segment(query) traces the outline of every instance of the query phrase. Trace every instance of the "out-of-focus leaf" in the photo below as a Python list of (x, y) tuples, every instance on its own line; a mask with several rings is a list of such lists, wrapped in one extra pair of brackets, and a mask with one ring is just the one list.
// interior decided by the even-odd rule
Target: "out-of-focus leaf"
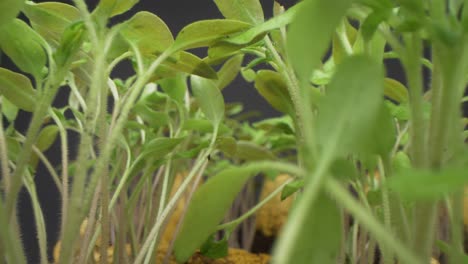
[(84, 40), (85, 34), (85, 27), (84, 22), (81, 21), (70, 24), (64, 31), (58, 48), (55, 54), (55, 59), (58, 67), (64, 67), (71, 63), (74, 55), (78, 52)]
[(37, 100), (36, 96), (36, 92), (33, 87), (29, 79), (25, 76), (21, 74), (2, 68), (0, 68), (0, 94), (7, 98), (9, 101), (19, 108), (26, 111), (31, 112), (33, 111)]
[(236, 157), (239, 159), (248, 161), (269, 160), (275, 160), (276, 158), (268, 149), (248, 141), (238, 141), (237, 144), (236, 153)]
[(228, 60), (221, 68), (218, 72), (218, 78), (217, 85), (220, 90), (222, 90), (233, 81), (238, 74), (240, 70), (242, 63), (243, 59), (243, 55), (237, 55)]
[(342, 234), (341, 229), (341, 213), (334, 201), (329, 198), (321, 191), (314, 203), (310, 203), (306, 199), (306, 194), (302, 194), (298, 203), (290, 215), (287, 223), (283, 230), (289, 230), (288, 226), (295, 225), (300, 226), (300, 234), (289, 244), (287, 249), (276, 247), (274, 250), (275, 253), (272, 259), (272, 264), (293, 263), (314, 263), (329, 264), (336, 263), (336, 258), (339, 252)]
[(168, 154), (174, 151), (175, 148), (184, 140), (185, 140), (185, 136), (180, 138), (156, 138), (147, 143), (143, 146), (143, 149), (141, 154), (142, 160), (145, 160), (145, 158), (150, 158), (154, 160), (157, 160), (162, 158)]
[(344, 154), (366, 145), (371, 144), (372, 139), (368, 138), (365, 132), (374, 127), (374, 123), (379, 112), (383, 99), (383, 66), (367, 56), (361, 55), (346, 58), (338, 67), (336, 72), (327, 89), (326, 94), (319, 106), (319, 113), (316, 120), (316, 140), (323, 150), (330, 151), (336, 155)]
[(230, 19), (237, 20), (245, 22), (252, 24), (258, 24), (264, 22), (264, 17), (262, 7), (259, 0), (214, 0), (218, 8), (225, 18)]
[(6, 117), (9, 122), (11, 122), (15, 120), (19, 110), (19, 108), (8, 100), (6, 97), (1, 97), (0, 102), (2, 110), (3, 115)]
[[(198, 131), (204, 133), (209, 133), (213, 131), (213, 125), (212, 121), (208, 120), (200, 119), (190, 119), (185, 121), (184, 124), (183, 129), (185, 130), (194, 131), (192, 130)], [(230, 131), (230, 128), (225, 125), (221, 122), (219, 129), (219, 133), (221, 134), (226, 133)]]
[(46, 40), (53, 45), (57, 45), (65, 28), (75, 21), (80, 20), (80, 13), (78, 9), (68, 4), (56, 2), (47, 2), (39, 3), (27, 2), (23, 10), (24, 13), (30, 21), (33, 28)]
[(406, 87), (401, 83), (398, 81), (394, 79), (389, 78), (385, 78), (384, 81), (384, 95), (393, 100), (399, 103), (404, 103), (408, 101), (408, 91)]
[(281, 200), (284, 200), (290, 196), (295, 193), (299, 190), (304, 186), (304, 180), (302, 179), (298, 179), (284, 186), (284, 187), (281, 194)]
[(154, 128), (158, 128), (160, 127), (168, 124), (170, 119), (167, 113), (155, 111), (148, 106), (144, 104), (137, 104), (133, 109), (133, 111), (152, 127)]
[(298, 10), (294, 20), (291, 24), (288, 34), (288, 42), (287, 49), (290, 59), (298, 74), (300, 79), (308, 79), (315, 67), (319, 64), (322, 57), (328, 48), (333, 34), (337, 26), (344, 16), (351, 5), (352, 1), (348, 0), (337, 0), (327, 1), (311, 0), (305, 2)]
[(235, 155), (237, 150), (237, 145), (236, 140), (232, 137), (218, 137), (216, 140), (216, 147), (225, 153), (229, 156), (231, 156), (231, 157)]
[(174, 39), (171, 32), (165, 23), (156, 15), (146, 11), (141, 11), (136, 14), (122, 26), (120, 33), (128, 42), (132, 43), (138, 47), (141, 53), (146, 54), (157, 53), (161, 53), (169, 47), (174, 41)]
[[(333, 60), (335, 64), (339, 64), (343, 59), (346, 55), (346, 51), (338, 37), (336, 33), (333, 35), (332, 44), (332, 52)], [(345, 25), (346, 35), (351, 45), (353, 45), (355, 42), (358, 36), (358, 31), (349, 23), (347, 19), (345, 20), (344, 21)]]
[(42, 129), (38, 136), (36, 143), (37, 148), (42, 152), (43, 152), (50, 148), (51, 146), (55, 141), (57, 137), (59, 130), (57, 125), (48, 125)]
[(452, 167), (454, 168), (446, 168), (439, 171), (421, 170), (413, 169), (402, 171), (387, 180), (388, 187), (399, 194), (404, 199), (412, 201), (423, 200), (435, 200), (443, 198), (448, 194), (463, 190), (464, 186), (468, 183), (468, 177), (466, 177), (467, 168)]
[(251, 24), (235, 20), (219, 19), (212, 20), (204, 20), (195, 22), (183, 28), (177, 36), (174, 45), (174, 49), (178, 50), (183, 49), (188, 49), (201, 47), (206, 46), (210, 46), (221, 39), (226, 37), (235, 33), (241, 32), (251, 27)]
[(392, 163), (394, 171), (398, 173), (411, 168), (411, 161), (409, 157), (405, 152), (400, 151), (398, 152), (397, 152), (393, 158), (393, 162)]
[(24, 4), (25, 0), (4, 0), (0, 1), (0, 28), (9, 23), (16, 17), (22, 8)]
[[(203, 60), (196, 56), (191, 53), (182, 51), (177, 54), (177, 58), (172, 58), (167, 60), (161, 64), (153, 75), (153, 80), (158, 80), (164, 78), (170, 78), (175, 77), (182, 72), (195, 75), (209, 79), (217, 79), (218, 77), (216, 71)], [(156, 55), (147, 55), (146, 58), (146, 63), (149, 64), (156, 59)]]
[(45, 52), (41, 45), (41, 37), (35, 33), (33, 29), (28, 26), (25, 22), (18, 19), (13, 19), (7, 26), (0, 28), (0, 46), (3, 52), (23, 71), (31, 74), (37, 77), (41, 76), (44, 66), (45, 66), (47, 57)]
[(284, 113), (292, 113), (293, 109), (292, 106), (292, 102), (288, 92), (287, 85), (284, 80), (282, 76), (278, 73), (270, 70), (261, 70), (257, 72), (255, 80), (255, 87), (262, 97), (275, 109)]
[(219, 126), (219, 125), (224, 117), (224, 113), (225, 109), (223, 96), (220, 91), (216, 86), (214, 82), (208, 79), (207, 79), (193, 75), (191, 77), (191, 83), (192, 91), (202, 111), (207, 118), (212, 121), (215, 126)]
[(185, 218), (174, 245), (174, 254), (178, 262), (184, 262), (199, 248), (208, 237), (216, 231), (217, 226), (222, 220), (226, 212), (245, 183), (253, 174), (243, 167), (239, 168), (230, 168), (223, 171), (208, 180), (207, 182), (197, 189), (187, 210)]

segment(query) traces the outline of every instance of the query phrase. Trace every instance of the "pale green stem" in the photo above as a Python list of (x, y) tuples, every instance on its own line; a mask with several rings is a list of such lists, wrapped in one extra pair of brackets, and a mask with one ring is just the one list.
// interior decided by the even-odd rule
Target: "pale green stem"
[[(9, 161), (8, 152), (8, 148), (6, 138), (4, 133), (3, 120), (1, 120), (0, 123), (0, 165), (2, 169), (2, 179), (5, 193), (9, 193), (11, 179), (11, 175), (8, 162)], [(0, 118), (3, 118), (3, 106), (0, 102)]]

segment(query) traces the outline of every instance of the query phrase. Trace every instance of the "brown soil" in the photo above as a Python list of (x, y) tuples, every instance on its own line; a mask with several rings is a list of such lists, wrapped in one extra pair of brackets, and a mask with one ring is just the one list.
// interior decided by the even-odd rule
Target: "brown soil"
[[(281, 195), (279, 194), (276, 196), (257, 211), (256, 220), (256, 227), (261, 233), (267, 237), (276, 236), (279, 232), (285, 223), (290, 209), (293, 201), (293, 197), (289, 197), (283, 201), (281, 201)], [(279, 186), (292, 177), (286, 174), (282, 174), (277, 176), (274, 180), (266, 180), (263, 187), (260, 197), (260, 201), (262, 200), (279, 187)]]

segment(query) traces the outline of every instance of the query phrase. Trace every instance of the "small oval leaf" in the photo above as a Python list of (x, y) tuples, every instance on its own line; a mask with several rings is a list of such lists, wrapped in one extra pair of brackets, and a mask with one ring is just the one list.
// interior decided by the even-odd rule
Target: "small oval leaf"
[(48, 125), (42, 129), (38, 136), (36, 143), (37, 148), (42, 152), (43, 152), (50, 148), (55, 141), (57, 137), (59, 130), (59, 129), (57, 125)]
[(243, 55), (237, 55), (228, 60), (221, 68), (218, 72), (218, 78), (217, 85), (220, 90), (222, 90), (234, 80), (238, 74), (240, 70), (242, 63), (243, 59)]
[(394, 79), (389, 78), (385, 78), (384, 83), (384, 95), (393, 100), (399, 103), (404, 103), (408, 101), (408, 91), (406, 87), (401, 83), (398, 81)]
[(282, 76), (278, 73), (270, 70), (261, 70), (257, 72), (255, 80), (255, 87), (260, 94), (272, 107), (281, 112), (286, 113), (292, 113), (293, 111), (292, 102), (288, 92), (287, 85), (284, 80)]

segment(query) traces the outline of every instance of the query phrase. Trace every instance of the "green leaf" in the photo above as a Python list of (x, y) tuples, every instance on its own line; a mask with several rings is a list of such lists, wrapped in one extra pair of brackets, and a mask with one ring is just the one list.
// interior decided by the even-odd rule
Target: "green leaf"
[(371, 144), (372, 138), (368, 138), (365, 132), (372, 128), (378, 114), (383, 100), (383, 66), (367, 56), (363, 55), (358, 55), (346, 58), (337, 68), (337, 70), (326, 90), (326, 95), (321, 101), (319, 105), (319, 113), (317, 117), (315, 126), (316, 130), (316, 137), (315, 141), (321, 145), (321, 149), (329, 154), (336, 155), (346, 154), (366, 144)]
[(23, 0), (4, 0), (0, 1), (0, 28), (9, 23), (18, 15), (23, 6), (25, 1)]
[(392, 164), (393, 166), (393, 170), (398, 173), (409, 169), (413, 166), (411, 166), (411, 161), (409, 157), (405, 152), (400, 151), (398, 152), (397, 152), (393, 158)]
[(30, 21), (32, 26), (44, 39), (53, 44), (57, 44), (65, 28), (75, 21), (80, 20), (80, 13), (78, 9), (73, 6), (67, 4), (56, 2), (33, 3), (33, 2), (28, 1), (23, 10), (24, 13)]
[(218, 137), (216, 140), (216, 147), (220, 150), (225, 153), (229, 156), (231, 157), (235, 155), (237, 150), (237, 143), (234, 137)]
[(342, 233), (341, 213), (334, 201), (328, 198), (322, 191), (318, 196), (316, 201), (312, 204), (305, 200), (303, 194), (299, 199), (299, 204), (297, 204), (290, 216), (289, 220), (283, 230), (289, 230), (288, 226), (295, 225), (300, 226), (301, 231), (296, 240), (292, 241), (292, 244), (288, 245), (290, 251), (288, 255), (282, 255), (283, 248), (275, 248), (272, 260), (272, 264), (293, 263), (314, 263), (329, 264), (336, 263), (336, 258), (340, 249)]
[(256, 78), (256, 72), (253, 70), (249, 68), (242, 68), (241, 70), (241, 74), (245, 81), (250, 82), (254, 82)]
[(260, 40), (259, 36), (261, 36), (275, 29), (283, 27), (287, 25), (292, 21), (296, 14), (303, 4), (299, 3), (292, 7), (282, 14), (274, 17), (244, 32), (234, 36), (226, 39), (226, 42), (238, 45), (246, 44), (255, 42), (255, 40)]
[(396, 140), (396, 130), (393, 118), (389, 111), (387, 107), (382, 103), (380, 107), (376, 110), (377, 114), (375, 118), (371, 123), (371, 127), (369, 129), (362, 131), (363, 138), (368, 138), (361, 145), (357, 147), (357, 151), (375, 154), (385, 157), (389, 155), (392, 150)]
[(237, 20), (249, 23), (254, 25), (262, 23), (264, 21), (264, 17), (262, 8), (261, 4), (259, 0), (214, 0), (218, 8), (225, 18), (230, 19)]
[(251, 142), (247, 141), (239, 141), (237, 142), (236, 153), (236, 157), (239, 159), (247, 161), (270, 160), (275, 160), (276, 158), (273, 153), (266, 148)]
[[(198, 131), (204, 133), (208, 133), (213, 132), (213, 125), (212, 121), (208, 120), (198, 119), (190, 119), (185, 121), (183, 127), (184, 130), (193, 131)], [(230, 132), (230, 128), (225, 125), (222, 123), (220, 124), (219, 133), (221, 134)]]
[(401, 83), (398, 81), (394, 79), (389, 78), (385, 78), (384, 81), (384, 95), (393, 100), (399, 103), (404, 103), (408, 101), (408, 91), (406, 87)]
[(21, 74), (2, 68), (0, 68), (0, 94), (7, 98), (8, 100), (19, 108), (26, 111), (31, 112), (33, 111), (37, 100), (36, 96), (36, 92), (33, 87), (29, 79), (25, 76)]
[(181, 137), (179, 138), (156, 138), (145, 144), (143, 147), (142, 153), (140, 155), (142, 160), (149, 158), (156, 160), (161, 159), (168, 154), (175, 151), (174, 150), (186, 137)]
[(227, 239), (227, 235), (225, 234), (222, 240), (216, 241), (214, 235), (208, 238), (205, 243), (201, 246), (200, 251), (200, 253), (204, 256), (209, 258), (214, 259), (225, 257), (228, 255), (228, 249), (229, 247)]
[(391, 13), (391, 9), (389, 10), (385, 10), (385, 12), (378, 12), (374, 11), (369, 15), (367, 17), (364, 21), (361, 27), (361, 33), (364, 40), (364, 41), (368, 41), (371, 40), (378, 27), (380, 23), (386, 20)]
[(220, 90), (222, 90), (234, 80), (238, 74), (240, 70), (243, 60), (243, 55), (237, 55), (228, 60), (221, 68), (218, 72), (218, 78), (217, 85)]
[(290, 98), (286, 83), (283, 78), (279, 73), (269, 70), (261, 70), (257, 72), (255, 80), (255, 87), (260, 94), (272, 107), (281, 112), (286, 113), (292, 113), (293, 110), (291, 98)]
[(86, 29), (83, 21), (80, 21), (73, 23), (67, 27), (64, 31), (60, 41), (59, 47), (54, 55), (58, 67), (66, 67), (73, 62), (73, 57), (79, 50), (84, 40), (85, 36)]
[(357, 179), (358, 175), (355, 165), (350, 160), (341, 158), (336, 160), (331, 164), (330, 169), (330, 173), (337, 178), (346, 181), (353, 180)]
[(217, 226), (223, 219), (225, 214), (231, 205), (237, 195), (241, 190), (247, 180), (252, 176), (251, 172), (241, 166), (240, 168), (229, 168), (210, 178), (207, 182), (197, 189), (187, 210), (186, 215), (174, 245), (174, 254), (178, 262), (184, 262), (199, 248), (208, 237), (216, 231)]
[(206, 118), (213, 122), (215, 126), (219, 125), (224, 117), (225, 106), (223, 97), (220, 91), (216, 86), (214, 82), (208, 79), (192, 75), (191, 78), (191, 83), (192, 91), (199, 105), (201, 110), (205, 114)]
[(147, 105), (143, 104), (137, 104), (133, 109), (134, 112), (153, 128), (158, 128), (162, 126), (164, 126), (168, 124), (170, 119), (167, 113), (163, 112), (156, 111), (152, 109)]
[(413, 169), (402, 171), (387, 180), (388, 187), (399, 194), (402, 198), (410, 201), (425, 200), (434, 200), (441, 199), (447, 195), (458, 191), (462, 191), (465, 185), (468, 184), (468, 177), (466, 177), (467, 168), (462, 168), (454, 167), (452, 168), (446, 168), (439, 171), (421, 170)]
[(171, 32), (165, 23), (156, 15), (146, 11), (141, 11), (136, 14), (122, 26), (120, 33), (128, 42), (132, 43), (138, 47), (141, 53), (146, 54), (161, 53), (171, 46), (174, 41), (174, 39)]
[(1, 97), (0, 101), (1, 103), (2, 112), (3, 114), (7, 119), (10, 122), (14, 121), (16, 118), (19, 110), (17, 106), (16, 106), (12, 103), (5, 97)]
[(42, 152), (43, 152), (50, 148), (55, 141), (57, 137), (59, 130), (59, 129), (57, 125), (48, 125), (42, 129), (38, 136), (36, 143), (37, 148)]
[(0, 46), (4, 53), (23, 71), (37, 77), (41, 76), (44, 66), (45, 66), (47, 57), (45, 52), (41, 45), (42, 42), (39, 35), (38, 35), (24, 22), (18, 19), (13, 19), (7, 26), (0, 28)]
[(201, 59), (191, 53), (183, 51), (179, 53), (178, 59), (174, 62), (167, 60), (163, 65), (168, 67), (172, 69), (177, 72), (180, 71), (209, 79), (218, 79), (217, 73), (214, 70), (214, 69)]
[[(342, 43), (339, 39), (337, 34), (333, 34), (332, 45), (332, 50), (333, 62), (338, 65), (343, 59), (343, 58), (347, 56), (345, 49), (345, 48)], [(351, 25), (347, 19), (344, 20), (345, 25), (346, 35), (351, 45), (354, 45), (358, 36), (358, 31)]]
[(189, 49), (207, 46), (211, 46), (218, 41), (226, 37), (235, 33), (241, 32), (251, 27), (251, 25), (247, 23), (235, 20), (219, 19), (214, 19), (212, 20), (204, 20), (195, 22), (183, 28), (177, 36), (174, 45), (174, 49), (178, 50), (183, 49)]
[(346, 13), (352, 2), (351, 0), (333, 0), (325, 1), (315, 0), (305, 1), (298, 11), (293, 22), (289, 27), (287, 49), (291, 61), (301, 79), (308, 79), (314, 69), (320, 62), (322, 57), (329, 47), (335, 29)]
[(158, 82), (164, 92), (169, 95), (170, 99), (171, 98), (178, 103), (181, 104), (184, 102), (185, 92), (186, 94), (187, 88), (186, 78), (185, 74), (177, 74), (175, 77), (167, 78), (162, 79)]
[(304, 179), (299, 179), (285, 185), (281, 193), (281, 200), (284, 200), (290, 196), (295, 193), (299, 190), (304, 186)]
[(99, 15), (104, 14), (111, 17), (114, 16), (121, 14), (131, 9), (135, 4), (139, 2), (139, 0), (100, 0), (99, 4), (97, 7), (95, 12)]

